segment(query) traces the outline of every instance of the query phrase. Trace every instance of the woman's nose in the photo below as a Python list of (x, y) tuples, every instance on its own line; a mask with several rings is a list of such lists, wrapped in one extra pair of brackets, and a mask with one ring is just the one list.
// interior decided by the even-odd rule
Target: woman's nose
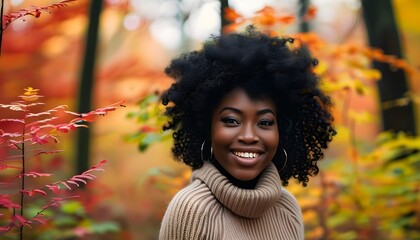
[(240, 133), (238, 137), (238, 140), (245, 143), (249, 144), (258, 142), (259, 140), (258, 136), (254, 127), (252, 124), (242, 124)]

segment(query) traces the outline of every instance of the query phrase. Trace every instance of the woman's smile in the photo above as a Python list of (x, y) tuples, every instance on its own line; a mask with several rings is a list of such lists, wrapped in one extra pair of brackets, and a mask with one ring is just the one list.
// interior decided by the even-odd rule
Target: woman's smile
[(233, 152), (234, 156), (234, 162), (235, 160), (238, 164), (239, 165), (246, 167), (251, 167), (255, 165), (259, 162), (261, 154), (253, 152)]
[(267, 98), (257, 99), (251, 99), (245, 91), (240, 88), (236, 88), (225, 96), (213, 114), (212, 121), (212, 145), (215, 158), (222, 167), (234, 177), (240, 180), (251, 180), (258, 176), (271, 162), (276, 152), (279, 139), (275, 106), (271, 99)]
[(259, 157), (259, 154), (258, 153), (248, 152), (235, 152), (237, 151), (233, 152), (236, 156), (243, 158), (251, 158), (249, 159), (257, 158), (258, 155)]

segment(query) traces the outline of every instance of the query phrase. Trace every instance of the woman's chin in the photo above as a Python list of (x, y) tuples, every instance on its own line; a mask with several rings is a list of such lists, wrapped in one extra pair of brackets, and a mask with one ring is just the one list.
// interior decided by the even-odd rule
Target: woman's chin
[(249, 181), (254, 179), (261, 173), (255, 170), (237, 170), (235, 173), (231, 174), (233, 177), (241, 181)]

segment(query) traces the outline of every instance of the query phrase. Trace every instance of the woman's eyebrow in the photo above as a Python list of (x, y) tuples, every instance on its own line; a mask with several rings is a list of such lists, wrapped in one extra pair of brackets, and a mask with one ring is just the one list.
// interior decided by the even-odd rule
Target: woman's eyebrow
[[(242, 112), (242, 111), (236, 108), (232, 107), (224, 107), (224, 109), (223, 107), (219, 113), (222, 113), (224, 111), (229, 110), (239, 114), (243, 113)], [(274, 111), (271, 109), (267, 108), (267, 109), (258, 110), (257, 113), (257, 115), (262, 115), (268, 113), (272, 113), (270, 114), (276, 115)]]
[(274, 111), (271, 109), (264, 109), (257, 111), (257, 115), (262, 115), (267, 113), (271, 113), (275, 116), (276, 115)]
[(223, 107), (219, 113), (222, 113), (224, 111), (229, 110), (237, 113), (240, 114), (243, 112), (239, 110), (239, 109), (231, 107), (224, 107), (224, 109)]

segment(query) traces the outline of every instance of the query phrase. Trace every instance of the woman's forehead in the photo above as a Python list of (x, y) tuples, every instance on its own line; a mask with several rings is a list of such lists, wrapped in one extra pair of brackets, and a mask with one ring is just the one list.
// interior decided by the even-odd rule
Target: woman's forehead
[(260, 98), (251, 97), (249, 93), (243, 89), (241, 88), (236, 88), (224, 95), (221, 100), (219, 106), (216, 108), (220, 110), (225, 107), (244, 108), (248, 108), (252, 106), (258, 109), (261, 108), (267, 108), (271, 109), (275, 112), (276, 107), (272, 99), (267, 96), (265, 97), (258, 97)]

